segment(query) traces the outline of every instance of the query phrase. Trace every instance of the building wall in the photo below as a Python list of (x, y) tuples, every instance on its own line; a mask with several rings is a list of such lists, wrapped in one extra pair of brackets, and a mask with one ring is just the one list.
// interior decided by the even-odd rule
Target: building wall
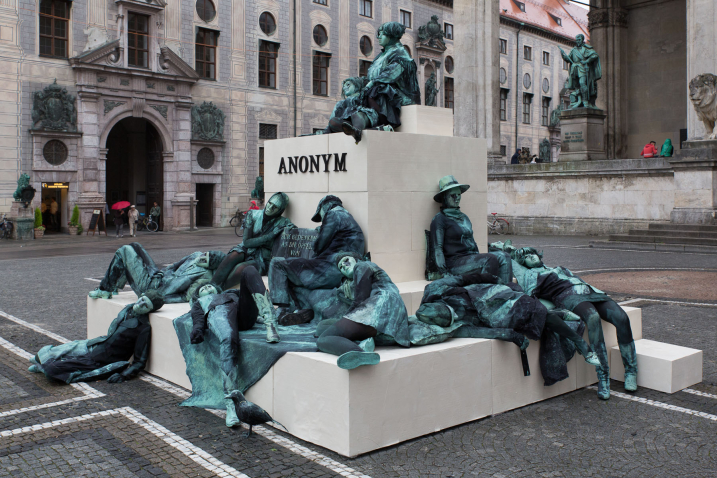
[(680, 144), (680, 129), (687, 128), (687, 61), (686, 2), (682, 0), (671, 0), (647, 4), (632, 0), (625, 5), (628, 11), (627, 46), (627, 79), (628, 93), (626, 99), (628, 125), (627, 138), (627, 157), (638, 157), (647, 142), (654, 140), (659, 146), (669, 137), (677, 149)]
[[(558, 107), (561, 100), (560, 93), (568, 76), (568, 71), (563, 69), (563, 62), (559, 47), (569, 53), (573, 43), (567, 39), (560, 41), (523, 30), (518, 37), (517, 26), (501, 24), (500, 38), (507, 40), (507, 53), (500, 55), (500, 67), (506, 70), (506, 82), (499, 86), (509, 90), (507, 103), (506, 120), (500, 122), (500, 145), (505, 146), (506, 154), (505, 158), (508, 162), (517, 148), (528, 147), (532, 154), (538, 154), (540, 141), (551, 136), (547, 126), (541, 126), (542, 100), (545, 96), (551, 98), (550, 111)], [(533, 93), (530, 124), (523, 123), (523, 93)], [(532, 61), (524, 60), (524, 46), (532, 46)], [(550, 54), (550, 66), (543, 65), (542, 56), (544, 51)], [(530, 88), (524, 88), (523, 79), (526, 72), (531, 78)], [(545, 93), (542, 87), (543, 79), (549, 79), (549, 90)], [(518, 138), (516, 146), (516, 101), (518, 102), (517, 119)], [(516, 48), (518, 53), (518, 58), (516, 66)]]

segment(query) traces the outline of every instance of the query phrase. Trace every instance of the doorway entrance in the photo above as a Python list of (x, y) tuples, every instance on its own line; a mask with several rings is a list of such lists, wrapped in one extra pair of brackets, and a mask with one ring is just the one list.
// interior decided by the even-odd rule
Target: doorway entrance
[(42, 202), (41, 209), (43, 224), (46, 228), (45, 233), (49, 234), (67, 231), (67, 224), (69, 220), (68, 213), (68, 205), (67, 196), (69, 188), (69, 183), (65, 182), (55, 182), (53, 183), (42, 183), (42, 189), (41, 194)]
[[(137, 210), (141, 213), (148, 214), (155, 201), (164, 211), (163, 196), (163, 171), (162, 142), (159, 134), (155, 127), (147, 120), (140, 118), (125, 118), (117, 123), (110, 132), (107, 139), (106, 186), (106, 201), (110, 207), (118, 201), (126, 201), (136, 205)], [(160, 230), (162, 229), (163, 219), (163, 214), (160, 218)]]
[(213, 212), (214, 206), (213, 202), (214, 194), (214, 184), (208, 184), (196, 183), (196, 197), (198, 202), (196, 207), (197, 219), (197, 227), (212, 227), (213, 223)]

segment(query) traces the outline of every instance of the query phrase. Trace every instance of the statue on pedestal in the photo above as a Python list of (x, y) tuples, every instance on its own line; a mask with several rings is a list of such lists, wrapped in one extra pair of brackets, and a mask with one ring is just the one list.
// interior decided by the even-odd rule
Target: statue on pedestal
[(36, 191), (30, 184), (30, 176), (27, 174), (21, 174), (21, 175), (17, 182), (17, 188), (12, 197), (18, 202), (22, 202), (25, 208), (27, 208), (34, 198)]
[(540, 142), (539, 153), (539, 161), (537, 162), (543, 163), (547, 163), (551, 162), (551, 154), (550, 149), (551, 145), (549, 139), (545, 138)]
[(436, 106), (436, 99), (438, 91), (435, 72), (432, 72), (425, 85), (425, 93), (426, 97), (425, 104), (427, 106)]
[(600, 59), (598, 55), (592, 47), (584, 42), (584, 35), (580, 34), (576, 36), (576, 46), (567, 54), (559, 47), (563, 59), (570, 64), (569, 75), (566, 86), (571, 91), (571, 102), (570, 109), (581, 108), (591, 108), (596, 109), (595, 101), (598, 93), (597, 82), (601, 77), (602, 73)]

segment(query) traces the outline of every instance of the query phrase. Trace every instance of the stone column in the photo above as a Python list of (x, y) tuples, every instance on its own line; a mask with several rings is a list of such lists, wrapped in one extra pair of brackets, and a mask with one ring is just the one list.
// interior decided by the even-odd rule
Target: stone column
[[(717, 74), (717, 3), (713, 0), (687, 0), (687, 82), (700, 74), (707, 73)], [(684, 98), (687, 104), (687, 118), (688, 138), (695, 139), (704, 137), (705, 129), (703, 123), (698, 120), (687, 91)]]
[(626, 107), (627, 85), (627, 43), (626, 39), (628, 12), (620, 7), (620, 0), (599, 0), (599, 6), (592, 6), (588, 15), (590, 35), (590, 42), (600, 57), (602, 69), (602, 77), (598, 84), (598, 97), (595, 105), (606, 113), (604, 141), (607, 159), (619, 159), (626, 158), (628, 154), (627, 133), (627, 111)]
[(489, 162), (502, 161), (500, 153), (499, 92), (499, 2), (492, 0), (454, 0), (455, 33), (454, 52), (456, 67), (454, 135), (464, 137), (486, 138), (487, 142)]

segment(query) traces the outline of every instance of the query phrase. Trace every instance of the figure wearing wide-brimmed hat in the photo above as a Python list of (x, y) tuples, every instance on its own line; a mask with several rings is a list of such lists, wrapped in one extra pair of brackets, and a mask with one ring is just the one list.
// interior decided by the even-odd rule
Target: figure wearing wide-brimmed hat
[(460, 211), (461, 195), (469, 189), (469, 185), (459, 183), (453, 175), (447, 175), (439, 180), (439, 192), (434, 196), (434, 200), (442, 204), (441, 210), (432, 220), (429, 238), (428, 253), (426, 268), (427, 279), (431, 280), (450, 275), (459, 275), (474, 271), (495, 275), (504, 283), (511, 282), (510, 260), (503, 255), (481, 254), (474, 239), (472, 224), (467, 215)]

